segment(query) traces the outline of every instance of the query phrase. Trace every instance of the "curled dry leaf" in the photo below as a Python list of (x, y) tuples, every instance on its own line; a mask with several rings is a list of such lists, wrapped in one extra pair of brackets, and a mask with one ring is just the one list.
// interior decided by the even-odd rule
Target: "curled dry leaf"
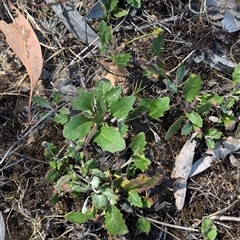
[(6, 37), (6, 41), (27, 69), (30, 79), (31, 83), (29, 103), (29, 107), (31, 106), (31, 102), (34, 89), (42, 71), (43, 62), (41, 48), (38, 39), (33, 30), (31, 26), (25, 18), (9, 0), (8, 4), (11, 10), (12, 10), (16, 13), (16, 17), (14, 18), (14, 22), (10, 23), (9, 24), (2, 20), (0, 22), (0, 29)]
[(174, 185), (174, 190), (175, 204), (177, 208), (177, 209), (181, 211), (184, 205), (187, 187), (187, 180), (191, 171), (194, 154), (195, 152), (196, 142), (193, 138), (197, 135), (194, 133), (191, 138), (191, 139), (186, 142), (180, 152), (179, 155), (176, 156), (174, 168), (172, 174), (172, 178), (176, 178), (177, 179)]

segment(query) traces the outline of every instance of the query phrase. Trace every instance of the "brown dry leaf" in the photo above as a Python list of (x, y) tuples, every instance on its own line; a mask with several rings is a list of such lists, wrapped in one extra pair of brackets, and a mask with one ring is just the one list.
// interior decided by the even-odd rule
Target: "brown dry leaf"
[(102, 62), (101, 63), (105, 68), (109, 70), (108, 72), (106, 71), (102, 74), (102, 78), (105, 78), (109, 80), (113, 86), (119, 85), (123, 85), (128, 75), (129, 74), (127, 70), (123, 68), (118, 66), (119, 65), (112, 65), (112, 63)]
[(12, 10), (16, 13), (16, 17), (14, 18), (14, 22), (9, 24), (2, 20), (0, 22), (0, 29), (6, 37), (6, 41), (15, 53), (19, 58), (26, 68), (30, 78), (31, 84), (29, 102), (29, 107), (31, 106), (31, 102), (34, 89), (42, 71), (43, 62), (41, 48), (38, 39), (33, 30), (31, 26), (25, 18), (9, 0), (8, 4), (11, 10)]

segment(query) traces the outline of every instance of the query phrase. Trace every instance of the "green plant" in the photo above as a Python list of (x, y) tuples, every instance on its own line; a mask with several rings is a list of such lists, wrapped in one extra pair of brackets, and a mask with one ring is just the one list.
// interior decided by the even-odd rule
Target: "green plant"
[[(81, 194), (85, 194), (86, 199), (81, 212), (72, 212), (66, 215), (67, 220), (77, 223), (83, 223), (94, 218), (97, 215), (104, 216), (105, 226), (109, 233), (114, 234), (125, 234), (127, 230), (121, 211), (121, 203), (126, 203), (132, 207), (138, 209), (150, 208), (153, 201), (141, 193), (153, 187), (161, 181), (163, 174), (162, 170), (149, 171), (151, 161), (145, 157), (144, 150), (146, 143), (144, 133), (141, 132), (134, 137), (128, 147), (125, 140), (128, 133), (128, 124), (133, 116), (135, 118), (144, 113), (148, 113), (150, 117), (156, 119), (162, 116), (169, 108), (169, 103), (170, 99), (168, 97), (157, 99), (138, 99), (134, 96), (122, 96), (122, 87), (113, 87), (108, 80), (104, 79), (98, 82), (94, 90), (87, 90), (79, 89), (77, 98), (72, 99), (71, 104), (72, 111), (65, 107), (61, 108), (54, 118), (55, 122), (63, 125), (63, 134), (67, 143), (67, 147), (59, 151), (55, 145), (51, 143), (44, 142), (44, 147), (46, 148), (45, 155), (50, 161), (49, 163), (51, 168), (47, 175), (47, 179), (55, 184), (56, 195), (52, 200), (54, 203), (62, 193), (70, 193), (77, 198)], [(125, 150), (129, 147), (132, 152), (132, 156), (128, 159), (117, 168), (111, 166), (106, 170), (101, 169), (99, 160), (94, 157), (94, 152), (86, 154), (87, 145), (91, 143), (92, 141), (100, 147), (103, 152), (108, 152), (109, 156), (118, 152)], [(149, 224), (143, 219), (139, 219), (136, 226), (139, 231), (149, 232), (150, 227), (144, 228), (143, 224)], [(37, 101), (42, 104), (48, 108), (50, 105), (43, 101)]]
[(217, 236), (217, 228), (216, 226), (210, 218), (206, 218), (202, 221), (201, 230), (202, 234), (204, 235), (205, 239), (210, 240), (215, 240)]

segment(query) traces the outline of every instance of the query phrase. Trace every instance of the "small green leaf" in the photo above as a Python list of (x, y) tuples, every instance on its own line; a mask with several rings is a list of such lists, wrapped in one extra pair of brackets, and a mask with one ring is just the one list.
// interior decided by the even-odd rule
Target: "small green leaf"
[(181, 130), (181, 135), (185, 136), (189, 134), (193, 131), (193, 127), (191, 122), (189, 121), (187, 121), (184, 125)]
[(93, 176), (93, 178), (90, 183), (91, 185), (94, 189), (98, 188), (99, 184), (100, 184), (100, 180), (97, 176)]
[(125, 9), (119, 8), (116, 9), (112, 12), (114, 16), (114, 17), (119, 18), (126, 16), (128, 13)]
[(91, 112), (93, 111), (94, 95), (94, 93), (90, 91), (85, 92), (83, 89), (79, 89), (78, 92), (78, 96), (77, 98), (73, 98), (71, 102), (74, 109), (84, 111), (89, 110)]
[(155, 56), (159, 56), (161, 53), (163, 46), (163, 39), (161, 35), (160, 35), (155, 39), (153, 40), (151, 50)]
[(111, 205), (107, 211), (105, 217), (105, 226), (109, 234), (119, 235), (126, 234), (128, 231), (127, 227), (123, 219), (123, 217), (119, 209), (118, 209), (113, 205)]
[(239, 83), (240, 81), (240, 64), (238, 64), (234, 69), (234, 71), (232, 75), (233, 82), (235, 83)]
[(107, 10), (109, 10), (111, 12), (116, 8), (119, 1), (120, 0), (108, 0), (105, 5)]
[(94, 218), (94, 211), (89, 211), (85, 214), (82, 213), (82, 212), (74, 211), (76, 212), (71, 212), (65, 215), (66, 220), (70, 222), (80, 224), (84, 223), (89, 220)]
[(200, 105), (200, 106), (197, 107), (197, 111), (200, 115), (207, 114), (208, 114), (211, 109), (212, 109), (212, 106), (211, 101), (210, 103), (209, 101), (205, 103)]
[(55, 170), (51, 169), (47, 172), (46, 179), (50, 182), (55, 182), (55, 181), (59, 175), (59, 172)]
[(80, 116), (76, 115), (72, 117), (71, 117), (70, 121), (64, 126), (63, 133), (64, 137), (67, 139), (73, 140), (82, 139), (89, 133), (91, 128), (93, 124), (89, 119), (81, 115)]
[(188, 78), (184, 84), (183, 90), (183, 94), (182, 92), (185, 101), (190, 102), (195, 99), (196, 95), (198, 95), (201, 88), (202, 82), (200, 77), (194, 74), (191, 74), (189, 78)]
[(126, 96), (128, 97), (124, 97), (114, 102), (110, 105), (110, 110), (113, 116), (119, 119), (124, 120), (126, 119), (129, 113), (133, 108), (133, 105), (135, 101), (136, 97), (134, 96)]
[(56, 115), (55, 114), (54, 121), (57, 123), (59, 123), (63, 125), (64, 124), (68, 121), (68, 116), (70, 113), (69, 109), (65, 107), (62, 107)]
[(107, 199), (105, 195), (99, 195), (95, 193), (91, 194), (93, 195), (92, 197), (93, 203), (96, 207), (97, 208), (101, 208), (99, 209), (105, 208), (108, 204), (108, 203)]
[(199, 114), (192, 110), (192, 111), (188, 113), (188, 111), (186, 114), (189, 120), (195, 125), (200, 128), (203, 126), (203, 122), (201, 116)]
[(184, 120), (184, 117), (182, 116), (180, 117), (171, 125), (166, 134), (165, 139), (167, 140), (169, 139), (178, 132), (179, 129), (181, 128), (183, 120)]
[(53, 101), (57, 104), (59, 104), (59, 103), (61, 99), (61, 92), (59, 91), (55, 92), (54, 92), (52, 96)]
[(139, 218), (136, 224), (136, 226), (137, 230), (141, 233), (143, 232), (147, 234), (148, 235), (151, 229), (151, 223), (147, 220), (143, 218)]
[(128, 63), (131, 57), (131, 54), (129, 53), (119, 53), (121, 54), (117, 54), (113, 55), (112, 59), (113, 63), (114, 63), (121, 67), (125, 67)]
[(114, 128), (107, 126), (102, 126), (98, 135), (94, 140), (102, 149), (103, 151), (107, 151), (113, 153), (124, 150), (126, 147), (125, 141), (119, 132), (114, 129)]
[(207, 218), (205, 218), (202, 222), (201, 231), (207, 239), (208, 240), (215, 240), (217, 236), (217, 228), (216, 226), (211, 219)]
[(139, 156), (134, 156), (132, 157), (133, 159), (134, 164), (136, 168), (142, 170), (140, 171), (145, 171), (151, 163), (152, 162), (143, 155), (137, 155)]
[(205, 138), (207, 147), (210, 149), (213, 149), (215, 145), (215, 143), (213, 139), (209, 138)]
[(138, 193), (134, 190), (132, 190), (128, 192), (128, 200), (131, 205), (131, 206), (135, 206), (141, 208), (143, 207), (141, 198)]
[(149, 116), (154, 119), (156, 119), (163, 116), (165, 111), (169, 110), (170, 106), (169, 107), (170, 99), (169, 97), (164, 97), (162, 98), (153, 100), (150, 104), (150, 111)]
[(183, 79), (185, 75), (186, 70), (184, 64), (181, 63), (177, 71), (177, 72), (176, 76), (175, 81), (178, 87), (180, 84), (181, 84)]
[(127, 3), (131, 5), (132, 7), (137, 9), (141, 7), (141, 0), (127, 0)]
[(112, 204), (112, 205), (116, 204), (118, 199), (119, 199), (119, 196), (116, 194), (115, 194), (111, 188), (103, 188), (103, 190), (101, 190), (102, 194), (103, 194), (110, 199), (110, 204)]
[(133, 155), (143, 155), (144, 148), (146, 144), (145, 138), (145, 134), (142, 132), (138, 134), (133, 140), (130, 146), (133, 152)]
[(99, 23), (98, 30), (98, 34), (102, 43), (107, 45), (108, 44), (109, 44), (111, 37), (111, 27), (107, 25), (107, 23), (103, 20)]
[(52, 107), (49, 102), (45, 99), (41, 97), (37, 96), (33, 96), (32, 99), (34, 103), (44, 108), (49, 109), (50, 109), (51, 111)]
[(122, 92), (122, 88), (118, 86), (119, 87), (115, 87), (111, 89), (107, 92), (106, 93), (104, 96), (105, 100), (108, 101), (109, 105), (111, 105), (111, 103), (117, 100), (117, 98), (118, 100)]
[(167, 88), (167, 90), (173, 93), (177, 93), (178, 89), (178, 88), (173, 82), (168, 79), (165, 79), (163, 80)]

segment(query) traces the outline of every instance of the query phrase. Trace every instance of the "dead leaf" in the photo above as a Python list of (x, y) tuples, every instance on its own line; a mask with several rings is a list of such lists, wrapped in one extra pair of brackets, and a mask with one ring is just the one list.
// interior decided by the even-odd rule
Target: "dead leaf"
[[(6, 41), (15, 53), (19, 58), (26, 68), (30, 78), (31, 84), (30, 90), (29, 105), (29, 109), (31, 106), (31, 102), (34, 89), (38, 81), (42, 71), (43, 62), (41, 48), (38, 39), (33, 30), (31, 26), (25, 18), (13, 4), (9, 0), (8, 4), (11, 10), (12, 10), (16, 13), (16, 17), (14, 18), (14, 22), (9, 24), (2, 20), (0, 22), (0, 29), (6, 37)], [(29, 118), (30, 121), (30, 115)]]
[(174, 188), (175, 206), (176, 204), (177, 209), (181, 211), (184, 205), (187, 187), (187, 180), (191, 171), (194, 154), (195, 152), (196, 142), (193, 138), (197, 135), (194, 133), (191, 138), (191, 139), (186, 142), (180, 152), (179, 155), (176, 156), (174, 168), (171, 177), (177, 179)]
[(118, 66), (119, 65), (112, 65), (112, 63), (105, 62), (101, 62), (101, 63), (106, 70), (103, 72), (101, 77), (104, 78), (108, 79), (111, 82), (112, 86), (121, 85), (125, 82), (126, 78), (128, 75), (129, 74), (127, 70), (123, 68)]

